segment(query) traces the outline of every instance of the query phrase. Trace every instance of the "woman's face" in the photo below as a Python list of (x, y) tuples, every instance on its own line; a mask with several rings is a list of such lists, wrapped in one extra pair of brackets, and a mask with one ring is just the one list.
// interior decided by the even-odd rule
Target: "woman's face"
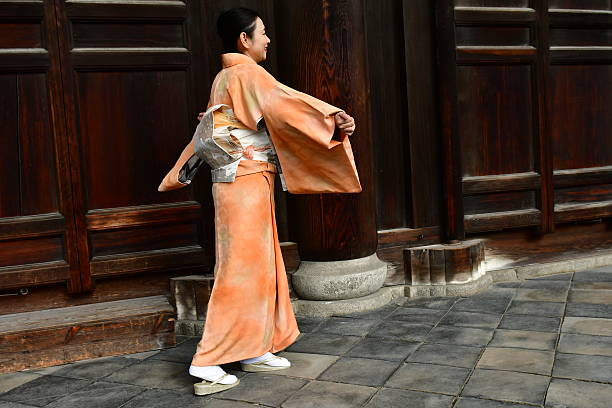
[(257, 62), (265, 61), (270, 40), (266, 34), (264, 25), (262, 20), (258, 17), (256, 20), (256, 25), (251, 38), (246, 35), (246, 33), (242, 33), (240, 37), (242, 52), (250, 57)]

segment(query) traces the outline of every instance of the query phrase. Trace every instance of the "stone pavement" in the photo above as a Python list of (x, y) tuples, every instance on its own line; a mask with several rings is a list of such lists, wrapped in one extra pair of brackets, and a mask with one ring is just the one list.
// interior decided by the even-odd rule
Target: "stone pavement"
[(74, 407), (100, 408), (173, 407), (245, 408), (258, 406), (292, 408), (374, 407), (379, 408), (523, 408), (531, 406), (554, 408), (612, 408), (612, 266), (591, 271), (555, 275), (518, 282), (500, 283), (472, 297), (409, 299), (362, 315), (339, 316), (323, 319), (299, 317), (298, 322), (303, 333), (297, 342), (282, 354), (293, 362), (291, 369), (269, 373), (243, 373), (230, 364), (224, 367), (242, 379), (239, 386), (214, 396), (198, 397), (192, 395), (193, 378), (186, 373), (198, 338), (181, 337), (176, 348), (124, 356), (98, 359), (39, 370), (0, 375), (0, 408), (47, 407), (69, 408)]

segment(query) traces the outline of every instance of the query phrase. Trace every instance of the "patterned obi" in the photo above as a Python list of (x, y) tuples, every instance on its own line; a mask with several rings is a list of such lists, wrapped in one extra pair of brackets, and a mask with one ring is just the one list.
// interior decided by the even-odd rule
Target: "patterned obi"
[(258, 122), (258, 130), (253, 130), (248, 128), (234, 116), (232, 109), (226, 105), (215, 105), (208, 109), (205, 113), (193, 136), (195, 156), (205, 162), (211, 167), (212, 182), (234, 182), (240, 161), (252, 160), (271, 163), (276, 167), (280, 175), (283, 188), (286, 192), (286, 187), (277, 156), (268, 134), (263, 118)]

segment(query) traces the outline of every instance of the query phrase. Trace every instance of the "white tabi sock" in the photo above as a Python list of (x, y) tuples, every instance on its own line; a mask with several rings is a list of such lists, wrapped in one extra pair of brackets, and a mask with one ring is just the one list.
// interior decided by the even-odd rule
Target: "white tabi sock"
[[(288, 367), (291, 365), (289, 361), (283, 357), (279, 357), (266, 362), (266, 365), (277, 367)], [(246, 364), (250, 364), (259, 362), (268, 359), (278, 356), (268, 352), (261, 356), (249, 359), (242, 360), (239, 362)]]
[[(189, 374), (207, 381), (212, 382), (216, 380), (220, 377), (226, 373), (221, 367), (217, 366), (195, 366), (191, 365), (189, 369)], [(233, 375), (229, 375), (218, 382), (221, 384), (232, 384), (237, 381), (237, 377)]]

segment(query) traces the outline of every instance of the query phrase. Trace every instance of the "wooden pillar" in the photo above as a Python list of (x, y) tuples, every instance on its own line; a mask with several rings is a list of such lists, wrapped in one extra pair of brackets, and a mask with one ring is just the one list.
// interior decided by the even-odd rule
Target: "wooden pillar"
[(373, 176), (373, 153), (368, 101), (369, 91), (367, 76), (364, 20), (362, 2), (358, 0), (296, 0), (292, 1), (276, 1), (275, 6), (276, 43), (279, 72), (278, 79), (285, 84), (323, 100), (344, 110), (356, 119), (357, 128), (351, 139), (363, 191), (357, 194), (292, 195), (289, 200), (289, 231), (291, 239), (298, 243), (301, 259), (307, 261), (339, 261), (366, 257), (376, 252), (377, 238)]

